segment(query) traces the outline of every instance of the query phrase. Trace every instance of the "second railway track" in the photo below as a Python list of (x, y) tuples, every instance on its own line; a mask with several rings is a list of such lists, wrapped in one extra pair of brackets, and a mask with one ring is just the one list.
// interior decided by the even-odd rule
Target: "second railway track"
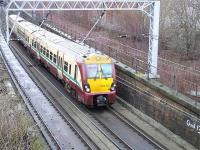
[[(62, 111), (65, 116), (73, 115), (73, 110), (67, 102), (70, 98), (70, 100), (73, 104), (77, 108), (85, 114), (83, 119), (90, 119), (93, 125), (99, 130), (98, 132), (102, 133), (106, 137), (109, 142), (113, 143), (113, 146), (118, 149), (137, 149), (135, 150), (144, 149), (163, 149), (161, 147), (145, 137), (141, 135), (140, 131), (137, 131), (129, 124), (118, 114), (114, 113), (114, 110), (110, 109), (105, 109), (107, 108), (96, 110), (91, 110), (82, 105), (75, 101), (67, 95), (61, 84), (50, 74), (43, 68), (35, 66), (35, 62), (22, 53), (25, 53), (25, 50), (20, 51), (18, 47), (14, 49), (16, 49), (15, 55), (17, 55), (24, 58), (21, 60), (25, 59), (29, 59), (29, 63), (33, 63), (27, 65), (29, 69), (32, 68), (36, 68), (40, 71), (40, 75), (42, 72), (43, 79), (36, 79), (41, 81), (39, 84), (42, 84), (44, 93), (50, 96), (53, 100), (53, 104), (57, 105)], [(93, 133), (91, 137), (86, 136), (83, 132), (93, 132), (95, 131), (88, 131), (88, 129), (83, 126), (75, 124), (71, 126), (74, 126), (78, 129), (77, 133), (82, 135), (79, 137), (83, 139), (89, 144), (91, 149), (98, 148), (96, 147), (103, 148), (94, 144), (92, 141), (95, 135)], [(81, 119), (75, 116), (72, 120), (76, 122)], [(15, 46), (20, 46), (22, 46), (15, 43), (14, 42)], [(100, 140), (99, 142), (104, 142)], [(22, 47), (19, 48), (23, 49)], [(71, 110), (71, 115), (70, 113)]]
[[(78, 140), (79, 139), (80, 139), (82, 143), (82, 145), (77, 144), (75, 147), (71, 146), (68, 147), (67, 149), (71, 147), (73, 149), (96, 149), (97, 147), (96, 145), (89, 140), (88, 139), (86, 136), (85, 138), (83, 133), (81, 133), (81, 132), (76, 125), (71, 119), (70, 117), (63, 113), (63, 111), (61, 111), (61, 107), (60, 107), (53, 102), (55, 101), (52, 101), (52, 96), (51, 98), (49, 94), (48, 96), (48, 88), (42, 87), (41, 85), (41, 81), (39, 84), (38, 80), (34, 82), (36, 83), (36, 85), (41, 89), (43, 93), (48, 99), (60, 115), (69, 127), (70, 128), (72, 132), (64, 131), (71, 136), (76, 136)], [(34, 64), (25, 64), (25, 63), (22, 57), (21, 56), (20, 60), (18, 59), (23, 67), (28, 73), (30, 76), (30, 70), (27, 70), (28, 67), (29, 69), (34, 67)], [(17, 53), (13, 51), (16, 57), (19, 58), (19, 52), (17, 55)], [(61, 145), (60, 147), (58, 142), (56, 148), (61, 149), (62, 146)], [(49, 133), (51, 138), (54, 138), (54, 135), (50, 133)], [(71, 141), (65, 141), (67, 142), (70, 146), (70, 142)], [(64, 132), (61, 128), (59, 132)], [(36, 79), (32, 76), (31, 74), (31, 78), (34, 79)], [(13, 48), (11, 45), (11, 49), (13, 50)], [(71, 137), (71, 139), (74, 139), (74, 137)], [(64, 139), (62, 140), (67, 140), (65, 139)], [(44, 121), (43, 119), (42, 121)]]

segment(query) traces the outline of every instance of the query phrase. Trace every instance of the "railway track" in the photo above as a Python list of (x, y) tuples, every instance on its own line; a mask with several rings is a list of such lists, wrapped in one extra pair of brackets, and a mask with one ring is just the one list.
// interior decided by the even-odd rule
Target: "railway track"
[[(37, 67), (35, 63), (30, 61), (34, 61), (32, 60), (27, 60), (27, 56), (21, 53), (19, 49), (15, 48), (15, 52), (13, 51), (17, 57), (20, 57), (21, 61), (22, 64), (26, 66), (26, 70), (29, 68), (28, 72), (32, 73), (31, 77), (34, 73), (34, 78), (37, 76), (37, 77), (36, 81), (40, 83), (37, 83), (43, 91), (45, 95), (48, 95), (52, 101), (51, 101), (54, 106), (55, 104), (55, 106), (59, 112), (62, 112), (64, 118), (68, 117), (72, 117), (70, 119), (76, 122), (74, 126), (77, 126), (77, 130), (79, 130), (79, 134), (81, 132), (83, 133), (81, 137), (85, 138), (82, 140), (89, 139), (86, 141), (93, 141), (96, 137), (96, 142), (92, 142), (93, 146), (89, 145), (91, 149), (99, 149), (97, 148), (104, 149), (120, 149), (120, 146), (116, 143), (104, 132), (93, 122), (89, 121), (85, 122), (90, 119), (82, 113), (69, 99), (69, 96), (62, 94), (67, 92), (63, 91), (61, 92), (50, 80), (52, 79), (45, 78), (46, 74), (42, 75), (44, 72), (47, 73), (43, 68), (42, 74), (36, 67)], [(42, 76), (42, 78), (38, 79), (39, 76)], [(101, 145), (97, 145), (94, 143), (97, 143)], [(25, 64), (24, 60), (25, 61), (27, 62)], [(86, 128), (90, 127), (90, 129)], [(86, 135), (90, 134), (90, 136)], [(32, 71), (35, 70), (36, 72)], [(91, 128), (92, 125), (93, 128)], [(36, 74), (36, 73), (37, 71), (37, 75)], [(90, 133), (85, 133), (88, 132)]]
[[(80, 139), (82, 143), (81, 149), (97, 149), (97, 146), (85, 137), (84, 136), (81, 132), (77, 126), (72, 120), (69, 115), (68, 115), (62, 111), (60, 106), (55, 104), (54, 100), (52, 100), (53, 97), (48, 93), (48, 89), (46, 89), (40, 86), (39, 84), (43, 84), (40, 82), (38, 85), (38, 81), (36, 82), (35, 80), (36, 85), (41, 89), (42, 89), (43, 93), (48, 99), (52, 104), (57, 111), (61, 116), (66, 123), (72, 131), (73, 133), (74, 131), (74, 135), (76, 135), (78, 139)], [(60, 144), (55, 140), (54, 135), (50, 132), (48, 130), (47, 126), (43, 126), (39, 125), (40, 129), (44, 130), (48, 133), (45, 136), (45, 138), (49, 138), (54, 143), (50, 143), (50, 147), (54, 149), (62, 149), (62, 146), (58, 145)], [(34, 109), (34, 107), (28, 100), (28, 102), (30, 106), (29, 111), (30, 109), (31, 114), (36, 113), (36, 117), (38, 117), (37, 113), (38, 114), (36, 109)], [(33, 64), (26, 65), (29, 68), (33, 68), (34, 66), (34, 64)], [(25, 64), (22, 64), (22, 59), (21, 62), (20, 62), (26, 71), (27, 71), (27, 68), (25, 67)], [(15, 56), (19, 56), (18, 54), (13, 51), (15, 54)], [(40, 118), (40, 121), (43, 122), (42, 118)], [(30, 72), (28, 70), (29, 74), (30, 76)], [(49, 139), (48, 141), (50, 141)], [(34, 118), (35, 120), (35, 117)]]
[[(159, 145), (153, 142), (143, 135), (131, 125), (124, 119), (122, 119), (122, 115), (120, 118), (120, 114), (116, 114), (112, 108), (108, 108), (108, 109), (104, 108), (103, 110), (100, 109), (96, 111), (94, 110), (90, 110), (82, 105), (81, 105), (76, 101), (69, 97), (63, 89), (62, 85), (56, 80), (51, 78), (55, 78), (51, 76), (44, 68), (42, 72), (44, 74), (48, 82), (52, 82), (49, 84), (56, 85), (52, 88), (44, 88), (45, 94), (50, 96), (53, 100), (52, 103), (61, 109), (65, 116), (67, 115), (65, 106), (66, 106), (67, 101), (68, 101), (72, 102), (75, 107), (79, 107), (80, 111), (84, 113), (86, 118), (92, 120), (92, 124), (106, 137), (119, 149), (141, 149), (140, 145), (142, 145), (143, 149), (145, 149), (144, 147), (149, 150), (150, 149), (163, 149)], [(133, 137), (136, 135), (138, 136), (134, 138), (137, 139), (136, 142), (132, 142), (131, 137)], [(29, 64), (29, 70), (31, 66), (31, 68), (36, 68), (35, 64)], [(18, 49), (17, 51), (18, 55), (23, 55)], [(120, 123), (120, 127), (117, 128), (119, 129), (113, 128), (113, 127), (118, 126), (119, 126)], [(45, 86), (44, 83), (40, 83), (43, 87)], [(54, 88), (57, 92), (53, 91), (50, 90)], [(119, 124), (114, 124), (114, 126), (112, 124), (112, 122), (118, 123)], [(142, 144), (138, 142), (137, 141), (144, 142), (143, 144)], [(91, 141), (91, 137), (86, 137), (89, 138)], [(71, 114), (68, 114), (68, 118), (69, 116)], [(54, 94), (58, 92), (58, 94)], [(53, 95), (50, 93), (54, 93)], [(110, 122), (111, 124), (107, 123)], [(107, 118), (104, 117), (107, 116)], [(139, 137), (140, 140), (138, 140)]]
[(110, 112), (114, 114), (118, 119), (127, 124), (127, 126), (129, 126), (132, 130), (137, 131), (140, 135), (140, 136), (144, 137), (147, 141), (150, 141), (148, 142), (153, 144), (151, 145), (155, 145), (153, 146), (157, 149), (163, 150), (167, 148), (165, 148), (156, 142), (154, 141), (139, 129), (130, 121), (118, 112), (112, 107), (107, 108), (111, 111)]
[(146, 135), (135, 126), (127, 119), (124, 117), (119, 113), (111, 106), (111, 107), (100, 108), (96, 110), (87, 110), (84, 112), (88, 114), (86, 115), (89, 116), (91, 120), (96, 121), (99, 126), (101, 126), (102, 130), (103, 130), (111, 135), (110, 136), (120, 145), (121, 145), (121, 148), (119, 149), (132, 149), (136, 150), (145, 149), (149, 150), (154, 149), (164, 150), (165, 148), (161, 146)]
[[(100, 119), (92, 114), (90, 114), (95, 121), (96, 119), (97, 124), (102, 124), (98, 126), (105, 126), (100, 128), (104, 128), (103, 131), (108, 132), (109, 132), (109, 135), (107, 136), (111, 136), (111, 135), (114, 137), (110, 137), (114, 139), (116, 138), (116, 143), (119, 143), (118, 146), (122, 148), (123, 147), (127, 149), (131, 148), (128, 146), (125, 145), (127, 144), (122, 144), (120, 145), (120, 135), (118, 140), (118, 138), (117, 134), (116, 136), (114, 132), (113, 134), (111, 130), (109, 127), (107, 128), (104, 122), (100, 120), (98, 120)], [(113, 113), (113, 116), (114, 116), (120, 120), (125, 123), (126, 121), (126, 125), (131, 127), (132, 128), (131, 126), (135, 126), (133, 125), (128, 121), (130, 120), (128, 120), (121, 115), (114, 111), (115, 112), (112, 112), (113, 110), (113, 108), (108, 108), (108, 111), (111, 111), (112, 115)], [(146, 138), (147, 142), (148, 140), (150, 144), (152, 141), (151, 139), (147, 139), (149, 138), (144, 135), (144, 138)], [(56, 99), (53, 95), (52, 99), (53, 98), (55, 102), (56, 100)], [(159, 145), (157, 144), (155, 142), (155, 147), (156, 149), (156, 145), (159, 147)], [(30, 65), (29, 67), (32, 68), (30, 67), (34, 67), (34, 65)], [(48, 92), (45, 93), (48, 94)], [(162, 147), (160, 148), (161, 150), (162, 148)], [(143, 137), (142, 133), (141, 134)], [(139, 130), (138, 132), (140, 132)], [(47, 89), (48, 91), (48, 88)], [(75, 103), (76, 105), (76, 102)], [(137, 128), (136, 129), (137, 131)]]
[(83, 110), (87, 116), (101, 128), (101, 130), (102, 130), (118, 145), (120, 149), (132, 149), (134, 150), (134, 147), (129, 145), (127, 142), (118, 135), (111, 129), (106, 125), (105, 124), (102, 120), (101, 122), (101, 119), (98, 118), (98, 113), (99, 115), (98, 111), (101, 111), (102, 108), (102, 111), (104, 111), (104, 108), (106, 112), (108, 110), (104, 107), (97, 110), (86, 110), (84, 107)]
[[(51, 117), (52, 123), (48, 123), (48, 118), (45, 118), (45, 115), (41, 115), (40, 110), (35, 107), (35, 103), (32, 103), (31, 100), (32, 97), (29, 97), (30, 94), (27, 95), (27, 90), (18, 82), (21, 82), (17, 79), (16, 75), (11, 68), (9, 62), (7, 65), (6, 61), (5, 63), (6, 59), (4, 59), (5, 64), (7, 67), (11, 77), (23, 99), (30, 113), (33, 117), (34, 119), (37, 123), (37, 125), (40, 129), (41, 133), (42, 133), (51, 149), (64, 149), (68, 147), (69, 148), (75, 148), (72, 146), (67, 146), (62, 142), (61, 141), (59, 137), (58, 139), (56, 134), (55, 136), (55, 132), (48, 127), (50, 126), (54, 123), (55, 119), (53, 116)], [(48, 104), (42, 104), (45, 102), (41, 101), (41, 105), (46, 106), (47, 106), (49, 111), (52, 112), (54, 112)], [(4, 53), (0, 53), (2, 56), (3, 59), (5, 57)], [(57, 132), (58, 135), (65, 137), (63, 134), (60, 134)], [(20, 71), (22, 76), (24, 75), (19, 68), (19, 73)], [(64, 125), (62, 124), (63, 129), (66, 129)], [(45, 100), (36, 96), (36, 97), (40, 99), (41, 100)], [(59, 118), (58, 120), (57, 118), (56, 121), (60, 122)], [(82, 143), (81, 147), (85, 146)], [(41, 93), (39, 93), (37, 94), (41, 96)], [(88, 149), (88, 147), (86, 148), (81, 148), (84, 149)], [(66, 139), (62, 139), (63, 142)], [(46, 109), (42, 110), (45, 111), (46, 111)], [(54, 114), (55, 116), (58, 114)], [(24, 84), (26, 84), (25, 81)], [(31, 82), (26, 82), (29, 83)], [(76, 145), (75, 147), (77, 148)], [(49, 114), (48, 112), (47, 114)], [(67, 141), (66, 143), (68, 143)], [(78, 146), (78, 143), (77, 144)], [(80, 147), (80, 144), (79, 145)]]

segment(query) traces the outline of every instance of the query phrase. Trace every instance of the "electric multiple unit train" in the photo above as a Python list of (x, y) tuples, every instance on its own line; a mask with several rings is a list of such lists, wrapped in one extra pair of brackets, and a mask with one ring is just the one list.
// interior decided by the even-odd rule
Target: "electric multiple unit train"
[(77, 99), (84, 104), (91, 107), (96, 106), (101, 106), (110, 105), (115, 102), (116, 92), (116, 84), (115, 67), (112, 58), (93, 49), (78, 43), (66, 39), (37, 26), (16, 15), (9, 15), (9, 24), (13, 25), (16, 20), (15, 26), (13, 30), (14, 35), (27, 47), (27, 51), (31, 53), (31, 56), (35, 57), (38, 62), (42, 64), (55, 76), (63, 82), (66, 90)]

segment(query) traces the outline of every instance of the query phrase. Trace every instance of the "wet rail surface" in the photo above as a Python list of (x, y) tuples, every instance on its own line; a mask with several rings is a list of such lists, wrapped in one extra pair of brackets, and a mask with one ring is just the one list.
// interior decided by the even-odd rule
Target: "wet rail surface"
[[(102, 108), (95, 110), (86, 108), (75, 100), (72, 100), (72, 99), (66, 92), (63, 88), (59, 81), (56, 80), (51, 74), (46, 71), (46, 69), (39, 67), (39, 69), (61, 92), (68, 98), (78, 107), (94, 122), (114, 141), (119, 148), (120, 149), (149, 149), (147, 150), (156, 149), (163, 149), (157, 145), (141, 135), (141, 134), (121, 119), (109, 108)], [(29, 58), (29, 59), (35, 66), (35, 62)], [(25, 49), (20, 52), (25, 53)], [(24, 48), (19, 45), (20, 49)], [(31, 65), (28, 66), (31, 67)]]
[[(47, 94), (47, 91), (48, 89), (41, 88), (41, 85), (40, 87), (43, 91), (43, 93), (48, 99), (52, 105), (60, 115), (62, 118), (66, 123), (68, 127), (68, 130), (63, 131), (63, 129), (59, 129), (58, 133), (56, 134), (59, 134), (59, 132), (64, 132), (67, 134), (68, 138), (69, 139), (64, 139), (62, 140), (67, 142), (65, 142), (68, 146), (67, 145), (67, 149), (88, 149), (97, 149), (95, 144), (94, 144), (85, 137), (84, 136), (81, 132), (77, 126), (70, 118), (70, 117), (60, 111), (61, 107), (58, 106), (53, 103), (52, 98), (51, 96)], [(23, 60), (23, 58), (19, 56), (19, 52), (18, 55), (15, 50), (16, 50), (16, 48), (14, 49), (11, 45), (11, 48), (13, 51), (15, 55), (19, 60), (20, 57), (20, 62), (23, 66), (27, 72), (27, 68), (32, 69), (36, 65), (34, 64), (26, 64), (27, 62), (25, 64), (25, 60)], [(59, 145), (59, 142), (56, 142), (56, 149), (65, 149), (66, 147), (62, 146), (64, 145)], [(52, 137), (53, 139), (54, 135), (54, 134), (50, 132), (49, 131), (49, 135), (53, 136)], [(38, 87), (39, 85), (35, 80), (35, 84), (36, 83)], [(51, 126), (56, 126), (56, 124), (55, 124)], [(30, 71), (29, 74), (30, 76)], [(41, 104), (42, 106), (42, 101)], [(51, 115), (53, 115), (52, 113)]]

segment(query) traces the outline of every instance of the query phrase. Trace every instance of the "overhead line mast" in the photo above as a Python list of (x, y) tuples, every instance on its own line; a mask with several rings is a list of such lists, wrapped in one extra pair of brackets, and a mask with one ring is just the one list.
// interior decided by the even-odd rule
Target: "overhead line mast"
[(158, 51), (159, 29), (160, 6), (160, 0), (7, 0), (9, 1), (8, 5), (6, 9), (6, 13), (7, 35), (7, 42), (9, 42), (10, 37), (8, 25), (8, 16), (10, 11), (18, 11), (16, 12), (23, 11), (39, 11), (72, 10), (106, 10), (104, 11), (111, 10), (136, 10), (141, 11), (147, 15), (150, 19), (149, 38), (148, 62), (148, 74), (150, 78), (158, 78), (157, 69)]

